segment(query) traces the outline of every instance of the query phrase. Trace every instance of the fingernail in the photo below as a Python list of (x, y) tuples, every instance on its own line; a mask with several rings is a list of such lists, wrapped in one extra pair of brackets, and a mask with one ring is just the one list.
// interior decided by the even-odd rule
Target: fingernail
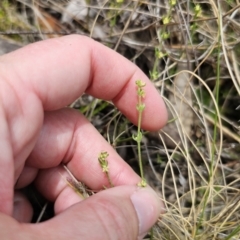
[(14, 201), (13, 216), (16, 220), (17, 219), (19, 218), (21, 206), (22, 205), (22, 201), (21, 197), (17, 195), (18, 196), (14, 196)]
[(15, 191), (14, 200), (13, 216), (17, 221), (22, 222), (30, 222), (33, 214), (33, 212), (32, 208), (30, 204), (27, 200), (21, 193)]
[(157, 195), (151, 188), (147, 187), (145, 188), (140, 188), (135, 192), (130, 197), (138, 217), (139, 225), (139, 238), (137, 239), (142, 239), (147, 233), (157, 220), (161, 212), (163, 212), (163, 206), (160, 200), (161, 199), (158, 199)]

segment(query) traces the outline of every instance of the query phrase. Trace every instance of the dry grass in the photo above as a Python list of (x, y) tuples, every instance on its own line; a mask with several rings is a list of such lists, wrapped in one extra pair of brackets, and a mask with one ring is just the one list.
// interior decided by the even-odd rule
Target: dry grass
[[(222, 1), (163, 1), (115, 1), (111, 0), (81, 1), (75, 5), (67, 1), (19, 1), (15, 7), (26, 26), (31, 26), (31, 31), (39, 34), (27, 34), (29, 42), (70, 32), (74, 32), (92, 37), (119, 52), (137, 64), (152, 80), (165, 100), (168, 107), (171, 120), (167, 126), (158, 133), (146, 134), (143, 146), (143, 154), (146, 176), (149, 182), (158, 192), (166, 207), (166, 213), (162, 215), (153, 230), (152, 239), (240, 239), (239, 215), (240, 209), (240, 166), (239, 162), (240, 150), (239, 124), (240, 96), (240, 81), (239, 66), (240, 44), (239, 40), (240, 34), (240, 3), (234, 0)], [(136, 145), (131, 139), (132, 134), (135, 130), (110, 104), (106, 104), (99, 100), (90, 100), (90, 104), (85, 105), (81, 103), (81, 109), (122, 156), (135, 168), (136, 162)], [(1, 30), (10, 34), (15, 28)], [(29, 27), (24, 30), (29, 33)]]

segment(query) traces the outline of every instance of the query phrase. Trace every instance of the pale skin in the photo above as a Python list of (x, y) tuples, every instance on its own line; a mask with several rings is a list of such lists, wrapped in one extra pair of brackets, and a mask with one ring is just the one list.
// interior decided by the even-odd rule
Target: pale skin
[[(144, 101), (146, 107), (142, 121), (142, 128), (152, 131), (162, 128), (167, 120), (167, 114), (163, 101), (149, 80), (139, 68), (115, 52), (88, 38), (72, 35), (36, 43), (9, 54), (0, 57), (0, 152), (0, 238), (13, 239), (47, 239), (122, 239), (140, 239), (155, 222), (163, 210), (161, 202), (150, 188), (140, 189), (136, 186), (140, 180), (139, 176), (120, 158), (112, 147), (107, 143), (93, 126), (78, 112), (65, 107), (85, 92), (95, 97), (112, 101), (119, 110), (133, 123), (137, 124), (137, 111), (134, 111), (137, 101), (135, 81), (139, 78), (146, 83), (145, 89), (146, 95)], [(32, 213), (31, 207), (24, 197), (16, 190), (28, 185), (33, 181), (40, 192), (49, 200), (55, 202), (54, 206), (56, 215), (51, 220), (38, 224), (29, 224)], [(68, 185), (63, 179), (67, 174), (60, 164), (65, 164), (77, 180), (84, 182), (90, 189), (99, 190), (108, 184), (106, 176), (102, 172), (98, 162), (98, 156), (101, 151), (107, 151), (109, 155), (109, 166), (111, 179), (115, 187), (98, 193), (83, 201)], [(137, 204), (148, 205), (151, 210), (144, 218), (144, 222), (139, 221), (139, 213), (134, 207), (137, 200)]]

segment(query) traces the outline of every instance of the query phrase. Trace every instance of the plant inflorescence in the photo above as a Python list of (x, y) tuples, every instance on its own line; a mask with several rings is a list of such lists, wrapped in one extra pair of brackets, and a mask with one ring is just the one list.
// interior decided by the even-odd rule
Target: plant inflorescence
[(109, 156), (108, 152), (104, 151), (102, 151), (99, 155), (98, 160), (103, 172), (104, 173), (106, 174), (108, 181), (110, 185), (110, 187), (114, 187), (114, 185), (111, 180), (109, 173), (109, 168), (107, 158)]
[(142, 161), (141, 146), (142, 136), (141, 127), (143, 112), (145, 108), (145, 104), (143, 103), (143, 99), (145, 96), (145, 92), (143, 88), (145, 87), (146, 83), (141, 80), (138, 80), (134, 83), (136, 83), (137, 89), (138, 102), (136, 108), (138, 112), (138, 122), (137, 135), (132, 138), (137, 142), (138, 156), (138, 161), (140, 170), (141, 182), (137, 185), (144, 187), (146, 186), (146, 181), (144, 177), (143, 166)]

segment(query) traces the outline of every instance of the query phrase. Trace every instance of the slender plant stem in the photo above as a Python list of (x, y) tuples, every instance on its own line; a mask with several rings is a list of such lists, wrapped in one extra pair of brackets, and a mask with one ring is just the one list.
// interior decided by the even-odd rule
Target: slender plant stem
[(142, 179), (140, 183), (138, 185), (142, 187), (144, 187), (146, 186), (146, 182), (144, 178), (143, 168), (142, 161), (141, 147), (142, 135), (141, 129), (142, 117), (143, 112), (145, 108), (145, 104), (142, 102), (142, 98), (146, 97), (145, 96), (145, 92), (143, 89), (143, 88), (146, 84), (142, 81), (141, 80), (137, 80), (136, 82), (137, 88), (138, 102), (136, 108), (138, 112), (138, 121), (137, 136), (133, 136), (133, 139), (137, 142), (138, 154), (138, 159), (140, 171), (140, 174)]
[(110, 185), (110, 187), (114, 187), (114, 184), (113, 184), (108, 171), (107, 173), (106, 171), (106, 175), (108, 179), (108, 181)]
[[(142, 161), (141, 146), (141, 139), (139, 138), (137, 142), (138, 152), (138, 159), (139, 163), (140, 173), (142, 179), (144, 178), (143, 169)], [(141, 130), (142, 115), (142, 111), (139, 111), (138, 122), (138, 136), (141, 135), (142, 135)], [(142, 102), (141, 96), (138, 96), (139, 105), (143, 103)]]

